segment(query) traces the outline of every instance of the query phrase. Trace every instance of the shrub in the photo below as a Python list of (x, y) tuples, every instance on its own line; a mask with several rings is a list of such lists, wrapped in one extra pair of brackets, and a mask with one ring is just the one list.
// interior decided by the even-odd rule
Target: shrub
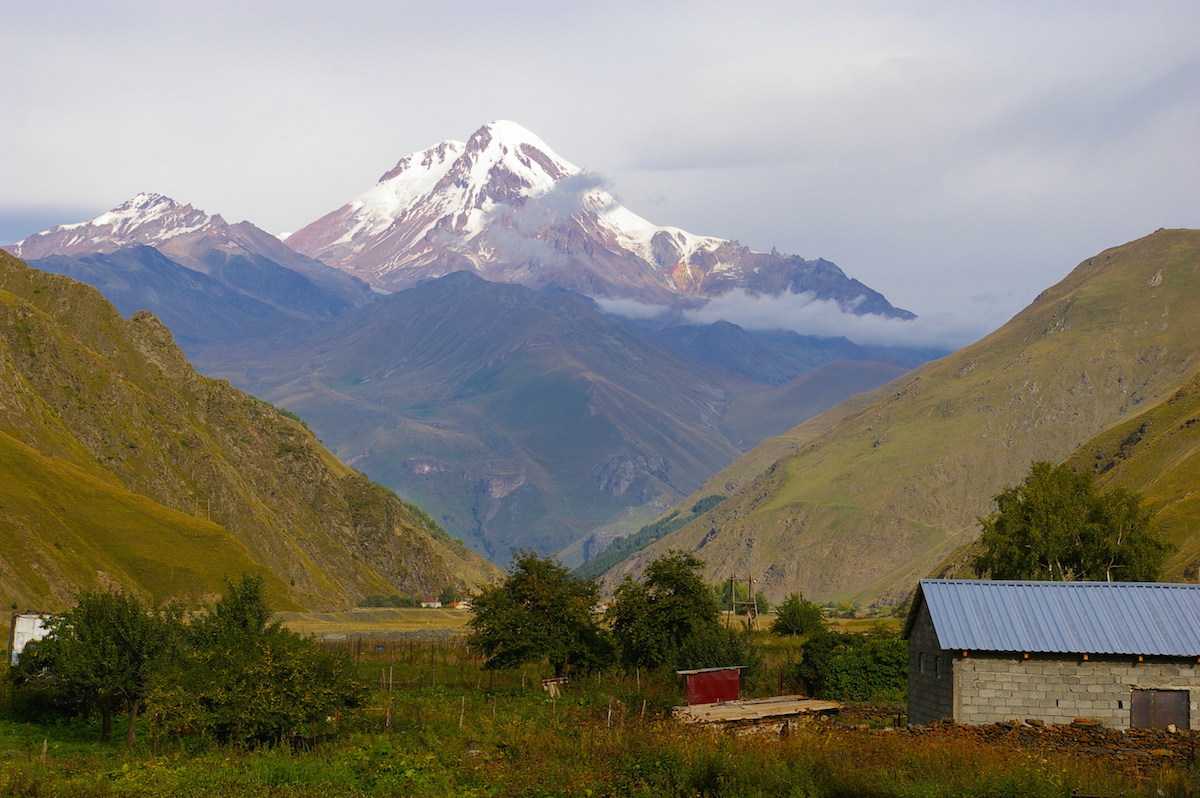
[(806, 641), (801, 650), (803, 656), (795, 671), (812, 696), (835, 700), (875, 701), (880, 700), (904, 700), (907, 688), (907, 643), (895, 633), (877, 630), (867, 633), (849, 633), (823, 632)]

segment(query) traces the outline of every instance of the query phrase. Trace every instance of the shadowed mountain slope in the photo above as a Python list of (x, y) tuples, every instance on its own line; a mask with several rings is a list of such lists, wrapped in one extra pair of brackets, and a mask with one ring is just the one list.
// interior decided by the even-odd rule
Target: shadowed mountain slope
[[(837, 408), (801, 427), (793, 441), (798, 448), (759, 471), (731, 467), (697, 491), (689, 501), (729, 486), (738, 488), (726, 502), (608, 573), (615, 580), (667, 548), (686, 548), (706, 560), (711, 580), (751, 571), (773, 600), (795, 590), (819, 599), (897, 600), (951, 551), (977, 533), (976, 517), (988, 511), (994, 494), (1021, 479), (1033, 460), (1060, 460), (1099, 433), (1176, 392), (1200, 368), (1200, 230), (1164, 230), (1088, 259), (995, 333), (892, 384), (878, 400), (809, 438), (801, 432), (837, 417)], [(788, 446), (787, 436), (763, 442), (773, 454)], [(762, 464), (765, 459), (751, 450), (746, 460)]]
[(63, 605), (72, 591), (117, 582), (145, 595), (193, 597), (219, 587), (221, 578), (242, 569), (271, 572), (271, 586), (291, 605), (318, 608), (346, 606), (368, 593), (397, 590), (418, 595), (449, 585), (476, 585), (497, 575), (496, 569), (437, 533), (418, 509), (405, 505), (340, 462), (295, 421), (224, 383), (199, 376), (177, 349), (168, 330), (149, 312), (124, 320), (92, 287), (34, 270), (0, 252), (0, 467), (0, 523), (4, 531), (0, 583), (13, 601), (52, 609)]
[(444, 525), (501, 561), (512, 547), (529, 546), (552, 552), (629, 508), (652, 504), (663, 508), (696, 489), (705, 478), (737, 456), (738, 450), (719, 431), (720, 420), (735, 395), (765, 388), (658, 348), (597, 311), (586, 299), (567, 293), (538, 293), (522, 286), (489, 283), (469, 273), (461, 272), (385, 298), (302, 339), (274, 342), (265, 348), (216, 352), (203, 361), (204, 368), (302, 414), (341, 457), (430, 510)]
[(882, 363), (837, 361), (812, 369), (773, 389), (736, 398), (721, 422), (721, 428), (735, 445), (744, 450), (755, 446), (767, 438), (786, 433), (793, 425), (794, 420), (814, 417), (858, 394), (871, 391), (907, 373), (909, 369)]

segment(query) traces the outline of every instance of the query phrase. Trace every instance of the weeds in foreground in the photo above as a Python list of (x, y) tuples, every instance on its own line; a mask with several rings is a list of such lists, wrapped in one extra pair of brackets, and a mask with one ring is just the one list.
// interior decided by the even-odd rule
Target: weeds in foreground
[(0, 795), (52, 798), (127, 796), (338, 798), (345, 796), (514, 796), (681, 798), (687, 796), (788, 798), (1014, 796), (1066, 798), (1069, 794), (1172, 796), (1194, 795), (1200, 780), (1191, 770), (1166, 771), (1140, 780), (1108, 768), (1102, 759), (1037, 754), (1000, 745), (847, 729), (805, 728), (788, 736), (734, 738), (674, 723), (666, 711), (680, 696), (672, 675), (610, 673), (577, 677), (564, 697), (554, 700), (537, 687), (538, 670), (482, 672), (461, 647), (429, 645), (360, 655), (360, 676), (377, 682), (364, 711), (338, 719), (338, 733), (313, 742), (300, 736), (289, 745), (248, 749), (155, 734), (151, 714), (144, 718), (138, 747), (129, 752), (119, 744), (98, 745), (96, 721), (76, 719), (47, 723), (0, 722)]

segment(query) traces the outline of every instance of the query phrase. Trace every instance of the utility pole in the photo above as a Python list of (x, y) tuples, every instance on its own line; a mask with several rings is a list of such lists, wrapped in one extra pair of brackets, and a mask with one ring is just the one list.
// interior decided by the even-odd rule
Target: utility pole
[[(730, 576), (730, 607), (732, 615), (736, 615), (739, 607), (744, 607), (746, 611), (748, 629), (757, 630), (758, 607), (754, 587), (757, 582), (749, 573), (745, 578)], [(745, 583), (747, 587), (747, 596), (745, 600), (739, 599), (737, 586), (741, 583)]]

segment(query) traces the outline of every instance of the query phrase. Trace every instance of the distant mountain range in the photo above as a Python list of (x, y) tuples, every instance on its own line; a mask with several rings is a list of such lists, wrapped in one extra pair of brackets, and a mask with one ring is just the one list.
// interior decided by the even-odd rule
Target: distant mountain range
[(157, 194), (142, 194), (87, 222), (62, 226), (34, 235), (5, 249), (42, 271), (63, 274), (97, 287), (126, 316), (140, 310), (151, 310), (169, 326), (186, 352), (193, 353), (209, 345), (236, 342), (307, 322), (332, 318), (367, 304), (375, 297), (368, 286), (358, 279), (295, 252), (273, 236), (247, 222), (231, 225), (221, 219)]
[(1200, 516), (1192, 499), (1194, 388), (1200, 365), (1200, 230), (1164, 230), (1089, 258), (995, 333), (884, 387), (834, 408), (778, 438), (766, 440), (721, 471), (675, 508), (685, 513), (699, 498), (715, 493), (729, 494), (724, 502), (615, 567), (605, 578), (615, 581), (670, 547), (694, 552), (707, 563), (707, 578), (714, 580), (752, 573), (773, 600), (797, 590), (813, 598), (890, 603), (901, 601), (916, 582), (978, 533), (976, 518), (990, 511), (994, 495), (1021, 480), (1033, 460), (1062, 461), (1102, 473), (1102, 482), (1142, 489), (1182, 552), (1170, 565), (1173, 575), (1195, 574), (1200, 566)]
[(0, 599), (17, 607), (55, 610), (67, 606), (76, 591), (118, 585), (151, 599), (182, 598), (194, 605), (222, 589), (222, 579), (246, 572), (263, 574), (277, 607), (341, 609), (373, 593), (436, 595), (443, 587), (473, 588), (497, 578), (498, 570), (450, 539), (422, 513), (335, 459), (298, 421), (224, 383), (197, 375), (174, 344), (170, 333), (151, 313), (139, 312), (126, 321), (95, 290), (70, 279), (37, 271), (0, 251), (0, 537)]
[[(750, 332), (728, 322), (689, 326), (681, 312), (735, 289), (758, 296), (797, 292), (837, 302), (846, 313), (913, 318), (827, 261), (754, 252), (731, 241), (653, 225), (621, 206), (596, 179), (557, 156), (542, 140), (512, 122), (482, 126), (464, 143), (449, 141), (406, 157), (359, 198), (281, 241), (246, 222), (235, 224), (157, 194), (142, 194), (91, 221), (52, 228), (7, 248), (35, 267), (96, 285), (126, 316), (148, 309), (161, 318), (199, 368), (302, 414), (339, 456), (427, 509), (452, 533), (501, 563), (516, 546), (555, 552), (620, 519), (642, 518), (682, 498), (744, 450), (863, 390), (871, 389), (943, 352), (857, 345), (845, 339), (804, 336), (786, 330)], [(659, 317), (640, 321), (605, 315), (593, 299), (622, 298), (659, 306)]]

